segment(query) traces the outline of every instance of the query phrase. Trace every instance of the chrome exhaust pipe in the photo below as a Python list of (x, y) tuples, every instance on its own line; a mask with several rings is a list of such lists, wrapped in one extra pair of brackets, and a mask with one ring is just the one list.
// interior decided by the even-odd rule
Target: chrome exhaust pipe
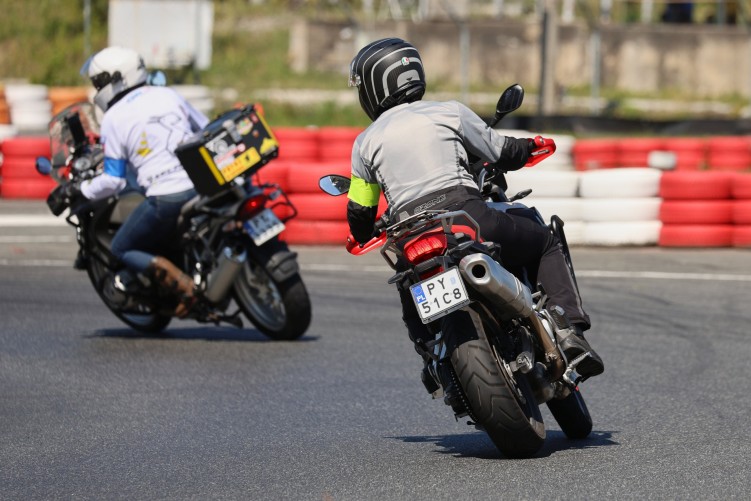
[(222, 248), (215, 270), (209, 276), (204, 297), (213, 303), (217, 303), (224, 299), (247, 258), (246, 250), (236, 253), (229, 247)]
[(512, 274), (489, 256), (481, 253), (477, 253), (463, 257), (459, 264), (459, 269), (465, 283), (487, 299), (495, 312), (499, 314), (502, 320), (506, 320), (517, 317), (523, 317), (528, 319), (539, 342), (545, 353), (546, 361), (551, 363), (551, 380), (557, 380), (565, 371), (565, 363), (556, 344), (554, 343), (534, 308), (531, 291)]
[(459, 268), (465, 283), (490, 300), (496, 311), (503, 316), (504, 320), (519, 316), (528, 317), (535, 314), (531, 291), (512, 274), (506, 270), (490, 257), (484, 254), (476, 253), (464, 257), (459, 264)]

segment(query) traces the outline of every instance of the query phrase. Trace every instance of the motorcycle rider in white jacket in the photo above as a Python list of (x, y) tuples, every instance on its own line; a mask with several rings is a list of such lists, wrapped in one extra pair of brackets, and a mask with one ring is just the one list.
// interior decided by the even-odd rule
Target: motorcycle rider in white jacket
[(193, 300), (194, 281), (167, 259), (158, 255), (173, 234), (181, 207), (196, 194), (193, 184), (173, 151), (180, 142), (205, 126), (209, 120), (172, 89), (162, 86), (152, 86), (147, 83), (148, 74), (141, 56), (132, 49), (114, 46), (104, 49), (93, 56), (82, 66), (81, 73), (89, 77), (97, 92), (93, 101), (103, 112), (100, 140), (104, 148), (104, 168), (102, 173), (77, 187), (85, 199), (96, 200), (117, 194), (126, 187), (126, 176), (130, 171), (147, 197), (126, 220), (114, 236), (111, 246), (112, 253), (130, 270), (152, 276), (183, 297), (174, 314), (185, 317)]
[[(577, 370), (582, 376), (591, 377), (604, 372), (603, 362), (581, 333), (590, 327), (590, 318), (583, 309), (581, 299), (557, 238), (548, 228), (522, 217), (488, 208), (469, 170), (468, 152), (490, 163), (500, 163), (506, 171), (523, 167), (534, 144), (532, 139), (520, 139), (500, 135), (467, 107), (455, 101), (444, 102), (422, 101), (426, 86), (425, 75), (420, 54), (412, 45), (398, 38), (387, 38), (365, 45), (351, 62), (349, 85), (357, 88), (361, 107), (374, 122), (356, 138), (352, 154), (352, 168), (347, 215), (352, 234), (358, 242), (365, 242), (373, 236), (380, 193), (384, 194), (392, 217), (398, 219), (412, 214), (429, 205), (431, 209), (465, 210), (478, 222), (486, 239), (500, 243), (503, 262), (513, 266), (531, 265), (550, 298), (550, 307), (557, 305), (563, 308), (577, 333), (562, 341), (562, 347), (569, 361), (588, 351), (592, 354), (578, 365)], [(428, 341), (431, 337), (420, 320), (410, 296), (402, 294), (403, 318), (413, 340)]]

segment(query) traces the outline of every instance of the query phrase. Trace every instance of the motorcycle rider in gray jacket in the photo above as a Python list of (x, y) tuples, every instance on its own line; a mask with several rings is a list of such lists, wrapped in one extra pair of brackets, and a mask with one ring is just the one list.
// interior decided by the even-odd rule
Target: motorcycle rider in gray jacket
[[(583, 376), (590, 377), (603, 373), (604, 365), (582, 334), (591, 324), (564, 256), (560, 241), (549, 229), (523, 217), (495, 210), (487, 206), (469, 169), (469, 153), (492, 164), (499, 163), (504, 170), (515, 170), (524, 166), (534, 145), (534, 140), (500, 135), (471, 110), (459, 102), (422, 101), (426, 86), (425, 75), (420, 55), (413, 45), (398, 38), (387, 38), (370, 43), (362, 48), (351, 62), (349, 85), (357, 88), (361, 107), (374, 122), (356, 138), (352, 154), (352, 167), (347, 216), (352, 235), (359, 242), (366, 242), (373, 236), (380, 194), (384, 195), (392, 218), (399, 219), (426, 209), (464, 210), (479, 223), (485, 239), (500, 243), (502, 261), (509, 266), (526, 266), (537, 270), (537, 281), (543, 285), (549, 297), (549, 307), (562, 306), (577, 335), (567, 337), (561, 345), (569, 361), (588, 351), (592, 355), (580, 363), (576, 370)], [(427, 341), (432, 337), (420, 320), (409, 296), (402, 293), (403, 318), (413, 341)]]

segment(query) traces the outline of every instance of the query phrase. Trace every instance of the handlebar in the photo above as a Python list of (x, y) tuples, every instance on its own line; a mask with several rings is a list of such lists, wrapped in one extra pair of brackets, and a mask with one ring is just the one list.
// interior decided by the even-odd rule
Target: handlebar
[(347, 238), (346, 248), (349, 253), (353, 255), (362, 255), (382, 246), (387, 241), (387, 235), (385, 231), (383, 231), (377, 236), (365, 243), (359, 244), (350, 233)]
[(556, 151), (556, 145), (553, 139), (543, 137), (538, 135), (530, 141), (530, 149), (529, 158), (524, 167), (530, 167), (535, 165), (551, 155)]

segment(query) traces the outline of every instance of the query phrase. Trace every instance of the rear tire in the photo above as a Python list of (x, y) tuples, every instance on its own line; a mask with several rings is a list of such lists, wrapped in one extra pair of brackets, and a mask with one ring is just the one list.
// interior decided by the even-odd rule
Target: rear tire
[(554, 399), (547, 402), (548, 408), (566, 436), (570, 439), (577, 440), (586, 438), (591, 432), (593, 425), (592, 420), (584, 400), (578, 388), (572, 390), (570, 395), (562, 399)]
[(293, 340), (302, 336), (309, 326), (311, 319), (311, 305), (309, 295), (298, 272), (282, 282), (276, 281), (261, 264), (248, 258), (234, 283), (234, 297), (243, 312), (256, 328), (273, 340)]
[(542, 446), (545, 438), (545, 429), (539, 408), (531, 388), (524, 377), (515, 377), (496, 356), (497, 350), (493, 349), (488, 337), (501, 335), (497, 324), (487, 313), (471, 310), (457, 312), (451, 315), (443, 322), (445, 335), (472, 338), (460, 344), (452, 351), (451, 362), (469, 404), (471, 417), (482, 426), (498, 449), (507, 457), (518, 458), (532, 457)]

